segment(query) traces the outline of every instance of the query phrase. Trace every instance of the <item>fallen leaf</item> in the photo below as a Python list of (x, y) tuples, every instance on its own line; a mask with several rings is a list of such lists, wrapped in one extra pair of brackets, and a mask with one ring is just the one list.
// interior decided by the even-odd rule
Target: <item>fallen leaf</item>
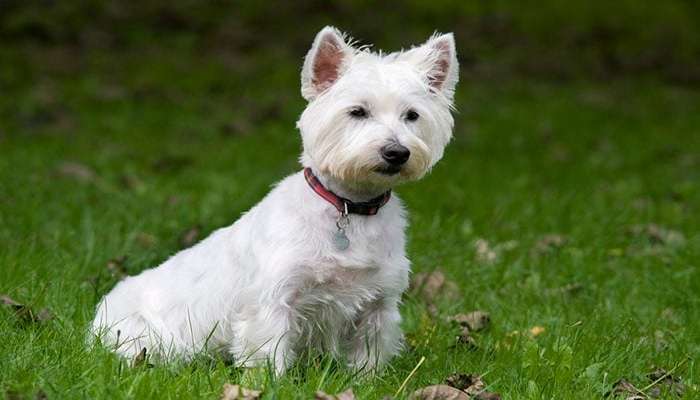
[(224, 383), (223, 389), (220, 400), (255, 400), (260, 399), (262, 392), (257, 390), (254, 390), (242, 387), (239, 385), (233, 385), (228, 383)]
[(315, 400), (355, 400), (356, 398), (351, 388), (340, 393), (333, 395), (329, 395), (322, 391), (317, 391), (315, 394)]
[(453, 374), (446, 379), (446, 384), (463, 391), (473, 399), (490, 400), (496, 400), (500, 399), (500, 395), (496, 393), (485, 391), (486, 385), (483, 381), (481, 376), (473, 374), (464, 374), (460, 373), (458, 374)]
[(611, 391), (606, 394), (605, 397), (614, 396), (624, 396), (626, 400), (643, 400), (647, 399), (646, 395), (638, 389), (630, 382), (623, 378), (614, 383)]
[(470, 400), (470, 396), (466, 393), (453, 387), (446, 385), (434, 385), (416, 390), (409, 398), (409, 400)]
[(501, 400), (501, 396), (497, 393), (484, 391), (480, 393), (475, 396), (474, 397), (475, 400)]
[(424, 297), (429, 303), (439, 297), (443, 297), (449, 299), (455, 299), (459, 297), (459, 291), (457, 286), (454, 282), (447, 280), (442, 270), (436, 269), (428, 273), (418, 273), (413, 276), (411, 287), (415, 295)]
[[(144, 347), (134, 358), (132, 363), (132, 367), (136, 368), (139, 367), (144, 366), (148, 368), (152, 368), (154, 364), (148, 363), (149, 356), (147, 353), (147, 349)], [(118, 338), (120, 332), (118, 330)]]
[(530, 328), (529, 332), (531, 337), (536, 337), (540, 335), (545, 332), (545, 328), (541, 326), (535, 326), (531, 328)]
[(450, 320), (455, 322), (464, 327), (468, 327), (472, 331), (477, 332), (486, 329), (490, 324), (490, 314), (484, 311), (477, 310), (464, 314), (457, 314), (451, 317), (450, 316)]
[(144, 232), (140, 232), (136, 234), (136, 241), (143, 247), (148, 248), (152, 247), (156, 244), (157, 240), (157, 239), (154, 235), (147, 233)]
[(661, 393), (661, 387), (665, 388), (670, 393), (674, 394), (679, 397), (682, 397), (685, 392), (686, 388), (679, 378), (673, 376), (664, 369), (659, 368), (655, 370), (647, 375), (648, 379), (653, 383), (655, 382), (655, 386), (651, 389), (655, 389), (653, 393), (650, 389), (650, 395), (653, 397), (659, 397)]
[(6, 295), (2, 295), (0, 298), (1, 303), (13, 310), (14, 314), (21, 322), (26, 324), (46, 322), (54, 318), (54, 314), (49, 309), (45, 308), (41, 309), (37, 312), (30, 307), (24, 304), (18, 302)]
[(450, 386), (466, 392), (468, 394), (472, 395), (482, 391), (486, 386), (482, 380), (480, 376), (473, 374), (467, 374), (459, 373), (451, 375), (446, 379), (445, 383)]
[(125, 263), (128, 257), (124, 255), (117, 258), (109, 260), (107, 263), (107, 268), (113, 278), (122, 279), (128, 275), (127, 271), (125, 267)]
[(634, 237), (645, 239), (652, 246), (659, 245), (664, 246), (679, 247), (685, 244), (686, 239), (682, 233), (677, 231), (665, 228), (653, 223), (649, 224), (643, 225), (634, 225), (628, 228), (628, 234)]
[(536, 243), (533, 249), (533, 253), (540, 255), (551, 253), (563, 247), (567, 243), (567, 239), (563, 236), (559, 234), (549, 234), (544, 236), (539, 240)]
[(83, 164), (76, 162), (66, 161), (61, 163), (56, 167), (56, 171), (59, 176), (70, 178), (80, 182), (87, 183), (91, 182), (95, 180), (97, 176), (93, 169)]
[(474, 244), (476, 260), (481, 263), (490, 264), (496, 262), (498, 258), (498, 254), (491, 246), (487, 240), (483, 239), (477, 239)]
[(457, 344), (461, 345), (465, 345), (470, 350), (474, 350), (478, 349), (478, 345), (476, 341), (471, 334), (470, 329), (466, 326), (461, 328), (461, 333), (457, 336), (456, 341), (457, 339)]
[(201, 233), (201, 226), (197, 225), (192, 227), (184, 232), (183, 233), (180, 238), (180, 245), (182, 248), (186, 248), (190, 247), (195, 244), (198, 240)]

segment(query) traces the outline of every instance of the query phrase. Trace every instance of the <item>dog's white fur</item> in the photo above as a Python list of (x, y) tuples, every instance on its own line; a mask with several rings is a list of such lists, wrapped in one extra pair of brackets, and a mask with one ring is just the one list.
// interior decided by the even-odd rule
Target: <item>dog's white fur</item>
[[(346, 358), (352, 366), (376, 368), (400, 350), (402, 343), (398, 306), (403, 291), (407, 288), (410, 264), (404, 253), (406, 218), (401, 202), (395, 195), (375, 216), (350, 215), (350, 226), (345, 230), (351, 244), (347, 250), (337, 250), (332, 244), (339, 212), (309, 188), (301, 171), (284, 179), (258, 204), (231, 226), (217, 230), (194, 247), (181, 251), (156, 268), (123, 280), (99, 303), (91, 332), (123, 356), (134, 356), (143, 348), (160, 359), (188, 358), (200, 351), (221, 351), (247, 366), (270, 360), (281, 373), (302, 350), (313, 348)], [(424, 44), (407, 51), (383, 55), (356, 48), (337, 29), (328, 26), (318, 33), (302, 69), (302, 95), (310, 102), (297, 123), (303, 139), (302, 165), (311, 168), (327, 188), (354, 201), (365, 201), (404, 181), (420, 179), (440, 158), (452, 135), (452, 98), (459, 74), (453, 35), (434, 35)], [(392, 140), (410, 149), (411, 156), (399, 173), (391, 175), (376, 171), (384, 165), (379, 149)], [(359, 105), (367, 109), (367, 117), (359, 120), (348, 112)], [(408, 109), (418, 112), (418, 121), (408, 121), (405, 116)]]

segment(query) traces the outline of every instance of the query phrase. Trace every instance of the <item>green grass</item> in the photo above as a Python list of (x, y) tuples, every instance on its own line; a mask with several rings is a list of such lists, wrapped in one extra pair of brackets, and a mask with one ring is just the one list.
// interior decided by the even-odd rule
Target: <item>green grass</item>
[[(426, 179), (397, 189), (411, 211), (408, 252), (416, 272), (439, 268), (459, 287), (459, 300), (435, 299), (438, 315), (429, 314), (428, 299), (408, 294), (401, 310), (410, 347), (377, 376), (353, 373), (324, 358), (304, 361), (280, 379), (262, 369), (246, 371), (204, 357), (191, 363), (135, 368), (102, 349), (84, 346), (85, 331), (98, 299), (115, 284), (106, 267), (108, 260), (126, 255), (129, 274), (151, 267), (179, 249), (178, 237), (191, 226), (200, 225), (204, 234), (230, 223), (262, 197), (273, 183), (296, 170), (300, 141), (293, 124), (304, 105), (298, 94), (298, 62), (266, 53), (254, 62), (201, 56), (183, 41), (162, 52), (145, 46), (118, 54), (98, 51), (77, 57), (67, 48), (53, 55), (20, 48), (0, 48), (2, 88), (0, 99), (0, 292), (37, 309), (48, 307), (56, 318), (41, 324), (23, 324), (4, 306), (0, 313), (0, 391), (30, 397), (41, 390), (51, 398), (217, 398), (225, 381), (264, 390), (264, 398), (310, 398), (317, 389), (335, 393), (351, 386), (361, 400), (393, 395), (422, 357), (426, 358), (399, 397), (458, 372), (485, 374), (484, 380), (505, 399), (599, 399), (623, 376), (640, 388), (649, 383), (645, 375), (657, 366), (670, 370), (686, 384), (685, 399), (700, 397), (697, 357), (700, 350), (700, 92), (640, 80), (609, 83), (477, 82), (464, 75), (458, 94), (455, 138), (442, 161)], [(489, 311), (492, 327), (475, 335), (478, 350), (454, 345), (457, 330), (446, 321), (447, 316), (477, 309)], [(629, 234), (633, 226), (654, 223), (685, 238), (653, 245), (645, 234)], [(94, 170), (94, 176), (85, 181), (60, 173), (61, 164), (70, 160)], [(532, 249), (547, 234), (563, 235), (566, 245), (543, 253)], [(478, 239), (485, 239), (497, 256), (488, 263), (474, 249)], [(534, 339), (526, 333), (535, 325), (546, 328)]]

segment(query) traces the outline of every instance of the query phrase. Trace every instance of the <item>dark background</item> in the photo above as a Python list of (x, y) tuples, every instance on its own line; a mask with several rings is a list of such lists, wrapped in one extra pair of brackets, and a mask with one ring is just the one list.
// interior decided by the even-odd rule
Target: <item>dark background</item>
[(455, 32), (464, 73), (484, 79), (493, 79), (514, 76), (559, 80), (583, 78), (610, 79), (632, 75), (644, 75), (680, 84), (699, 84), (700, 79), (700, 7), (696, 0), (676, 0), (657, 2), (643, 2), (631, 0), (566, 2), (549, 0), (534, 2), (491, 1), (451, 1), (437, 2), (309, 1), (269, 3), (263, 2), (137, 1), (23, 1), (1, 0), (0, 5), (0, 41), (5, 45), (18, 46), (29, 52), (54, 52), (48, 64), (75, 63), (77, 67), (94, 53), (123, 51), (140, 47), (187, 48), (202, 57), (218, 57), (238, 64), (265, 54), (275, 59), (298, 59), (307, 49), (314, 34), (326, 23), (350, 32), (362, 42), (370, 41), (379, 48), (398, 49), (421, 41), (434, 30)]

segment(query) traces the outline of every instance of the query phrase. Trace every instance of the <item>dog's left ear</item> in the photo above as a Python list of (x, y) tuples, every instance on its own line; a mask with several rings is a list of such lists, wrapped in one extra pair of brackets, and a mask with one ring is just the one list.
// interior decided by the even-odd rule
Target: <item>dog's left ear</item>
[(439, 34), (435, 33), (427, 42), (400, 55), (399, 58), (410, 62), (417, 66), (420, 71), (424, 76), (432, 90), (443, 94), (451, 101), (453, 98), (455, 87), (459, 79), (459, 67), (456, 52), (456, 47), (454, 37), (452, 33), (444, 34)]
[(339, 78), (353, 55), (354, 49), (347, 43), (343, 34), (334, 27), (327, 26), (318, 33), (306, 57), (302, 71), (301, 82), (301, 87), (302, 95), (306, 100), (311, 101), (324, 91), (331, 87)]

